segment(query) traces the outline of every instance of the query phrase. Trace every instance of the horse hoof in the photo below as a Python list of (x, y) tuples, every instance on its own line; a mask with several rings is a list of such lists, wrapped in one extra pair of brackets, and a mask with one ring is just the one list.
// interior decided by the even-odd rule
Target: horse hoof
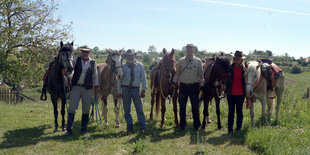
[(219, 126), (218, 129), (219, 130), (223, 129), (223, 127)]
[(54, 133), (58, 132), (58, 129), (56, 127), (54, 130)]
[(120, 127), (120, 125), (116, 125), (115, 128), (119, 129)]
[(66, 128), (62, 128), (62, 131), (66, 131)]
[(211, 121), (207, 121), (207, 124), (211, 124)]

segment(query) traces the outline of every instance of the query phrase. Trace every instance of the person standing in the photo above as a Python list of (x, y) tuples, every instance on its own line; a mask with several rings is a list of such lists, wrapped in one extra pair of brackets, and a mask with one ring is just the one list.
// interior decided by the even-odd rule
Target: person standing
[(98, 93), (98, 76), (95, 59), (94, 60), (89, 57), (89, 52), (90, 54), (91, 50), (88, 46), (83, 46), (80, 48), (81, 54), (81, 56), (73, 60), (74, 70), (74, 72), (72, 80), (72, 89), (70, 93), (70, 97), (68, 113), (67, 130), (66, 136), (67, 135), (72, 135), (72, 125), (74, 121), (75, 114), (79, 104), (80, 98), (82, 98), (82, 114), (81, 131), (83, 134), (86, 133), (89, 120), (89, 112), (92, 101), (92, 90), (93, 88), (95, 93)]
[[(124, 77), (120, 80), (118, 80), (117, 90), (118, 92), (118, 96), (123, 98), (123, 104), (125, 113), (124, 116), (127, 123), (127, 132), (133, 132), (133, 123), (131, 113), (131, 101), (132, 99), (135, 106), (139, 124), (140, 124), (140, 130), (142, 133), (145, 132), (146, 127), (145, 120), (145, 116), (143, 110), (143, 106), (141, 98), (145, 98), (145, 91), (147, 87), (146, 78), (143, 64), (139, 62), (136, 62), (135, 57), (136, 54), (134, 50), (130, 49), (128, 51), (127, 49), (125, 56), (127, 61), (122, 67), (124, 75)], [(140, 93), (140, 86), (142, 82), (142, 90)]]
[(236, 131), (238, 131), (242, 128), (243, 118), (243, 105), (245, 97), (245, 89), (246, 91), (245, 84), (245, 80), (244, 75), (243, 77), (246, 68), (245, 67), (243, 60), (246, 57), (243, 57), (243, 52), (237, 50), (233, 56), (233, 62), (230, 69), (231, 75), (231, 76), (227, 81), (227, 85), (226, 83), (227, 89), (227, 100), (229, 108), (228, 117), (228, 132), (229, 134), (233, 133), (234, 116), (236, 111), (237, 119), (236, 123), (237, 123)]
[(179, 92), (179, 98), (178, 96), (179, 103), (180, 113), (179, 111), (180, 119), (180, 130), (184, 130), (186, 125), (186, 108), (188, 97), (189, 97), (191, 102), (194, 128), (197, 132), (198, 131), (201, 124), (199, 114), (199, 95), (200, 87), (203, 86), (203, 76), (202, 63), (200, 59), (194, 56), (195, 48), (196, 47), (192, 44), (187, 44), (186, 49), (186, 56), (181, 58), (178, 63), (176, 74), (174, 77), (173, 82), (176, 83), (180, 83)]

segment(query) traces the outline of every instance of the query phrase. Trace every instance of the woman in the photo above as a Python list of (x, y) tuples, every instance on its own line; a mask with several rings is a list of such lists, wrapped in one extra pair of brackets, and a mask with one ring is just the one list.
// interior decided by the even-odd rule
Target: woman
[(233, 62), (230, 69), (231, 71), (231, 76), (228, 80), (227, 85), (227, 100), (229, 108), (228, 117), (228, 132), (229, 134), (233, 133), (234, 115), (236, 110), (237, 118), (237, 126), (236, 130), (238, 131), (241, 129), (243, 120), (243, 105), (245, 97), (245, 82), (244, 75), (243, 77), (246, 68), (243, 62), (244, 57), (242, 55), (243, 52), (237, 50), (233, 56)]

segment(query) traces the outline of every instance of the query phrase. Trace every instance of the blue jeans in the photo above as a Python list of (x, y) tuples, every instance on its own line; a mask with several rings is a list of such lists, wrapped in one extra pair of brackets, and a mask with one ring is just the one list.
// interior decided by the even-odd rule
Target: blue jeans
[(140, 89), (138, 88), (132, 88), (122, 87), (123, 102), (125, 114), (124, 116), (127, 123), (127, 130), (133, 130), (133, 123), (131, 113), (131, 98), (133, 101), (135, 106), (139, 124), (140, 124), (140, 129), (141, 129), (145, 130), (146, 126), (145, 121), (145, 115), (144, 115), (142, 102), (140, 96)]

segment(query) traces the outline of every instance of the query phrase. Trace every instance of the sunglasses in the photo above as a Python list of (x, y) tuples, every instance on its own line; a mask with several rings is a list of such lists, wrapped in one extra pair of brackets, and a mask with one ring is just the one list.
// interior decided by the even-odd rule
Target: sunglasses
[(82, 53), (89, 53), (89, 51), (82, 51)]

